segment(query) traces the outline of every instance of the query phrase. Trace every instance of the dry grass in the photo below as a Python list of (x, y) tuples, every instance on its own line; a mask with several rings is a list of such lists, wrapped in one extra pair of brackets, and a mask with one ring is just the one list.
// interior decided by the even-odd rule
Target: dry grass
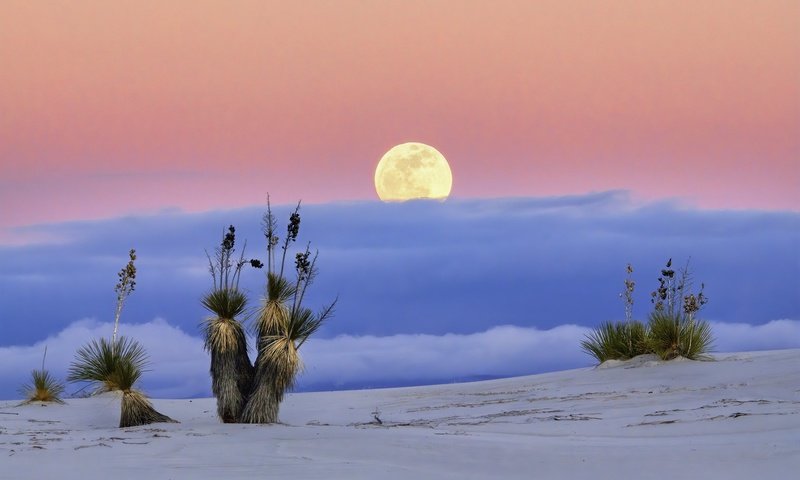
[(173, 419), (156, 411), (150, 402), (143, 393), (137, 390), (131, 389), (123, 391), (122, 396), (121, 405), (120, 428), (130, 427), (144, 425), (154, 423), (179, 423)]

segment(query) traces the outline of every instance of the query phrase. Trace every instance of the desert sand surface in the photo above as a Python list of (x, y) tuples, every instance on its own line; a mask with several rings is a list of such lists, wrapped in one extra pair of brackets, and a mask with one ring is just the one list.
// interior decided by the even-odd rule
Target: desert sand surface
[(0, 401), (0, 479), (9, 480), (43, 478), (76, 479), (195, 479), (282, 478), (317, 479), (534, 478), (538, 479), (611, 478), (662, 479), (787, 479), (800, 472), (800, 350), (715, 354), (712, 361), (660, 361), (644, 358), (581, 369), (490, 381), (408, 388), (290, 394), (282, 405), (279, 425), (225, 425), (216, 420), (214, 399), (173, 400), (153, 399), (157, 409), (182, 423), (118, 429), (120, 401), (113, 394), (66, 400), (66, 405), (20, 404), (18, 400)]

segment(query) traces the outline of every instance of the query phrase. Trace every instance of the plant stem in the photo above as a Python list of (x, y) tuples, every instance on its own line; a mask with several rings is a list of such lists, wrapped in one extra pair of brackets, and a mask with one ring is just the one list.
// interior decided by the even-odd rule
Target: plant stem
[(119, 321), (124, 301), (124, 297), (120, 295), (117, 299), (117, 303), (115, 315), (115, 321), (113, 333), (112, 338), (112, 344), (115, 344), (117, 336), (118, 331)]

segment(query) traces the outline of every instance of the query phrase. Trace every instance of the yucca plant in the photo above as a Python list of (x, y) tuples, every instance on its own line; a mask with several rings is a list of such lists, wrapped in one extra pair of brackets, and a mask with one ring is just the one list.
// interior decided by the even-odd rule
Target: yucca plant
[(585, 352), (594, 357), (601, 363), (610, 359), (625, 360), (642, 354), (651, 353), (647, 340), (648, 333), (647, 328), (643, 323), (633, 320), (633, 311), (635, 283), (632, 278), (633, 268), (629, 263), (626, 267), (627, 276), (624, 282), (625, 290), (619, 295), (625, 305), (626, 322), (605, 322), (598, 327), (581, 342), (581, 347)]
[(706, 322), (695, 318), (696, 313), (708, 302), (702, 282), (699, 292), (695, 294), (691, 292), (693, 278), (689, 268), (689, 260), (681, 271), (677, 281), (674, 280), (675, 272), (671, 269), (672, 259), (669, 259), (659, 278), (659, 288), (651, 294), (654, 309), (649, 318), (649, 334), (648, 341), (650, 348), (661, 358), (665, 360), (681, 357), (692, 359), (705, 358), (705, 354), (710, 351), (713, 341), (710, 325)]
[(334, 305), (332, 304), (316, 314), (308, 308), (299, 308), (279, 318), (281, 323), (270, 333), (265, 333), (259, 337), (260, 348), (257, 360), (253, 391), (243, 414), (243, 423), (273, 423), (278, 421), (279, 406), (287, 392), (294, 388), (297, 376), (304, 366), (298, 350), (310, 336), (317, 331), (324, 321), (332, 315)]
[(594, 357), (601, 363), (607, 360), (626, 360), (642, 354), (652, 353), (649, 347), (647, 327), (643, 323), (636, 321), (629, 322), (605, 322), (598, 327), (581, 342), (581, 347), (585, 352)]
[(204, 323), (205, 347), (211, 355), (212, 392), (217, 399), (218, 413), (223, 422), (264, 423), (277, 423), (279, 406), (286, 392), (292, 388), (303, 365), (297, 349), (332, 315), (335, 302), (316, 314), (302, 305), (306, 291), (316, 275), (316, 254), (312, 259), (309, 248), (295, 255), (295, 281), (290, 281), (284, 275), (287, 254), (290, 246), (298, 238), (300, 221), (299, 204), (290, 217), (280, 259), (276, 262), (276, 251), (280, 243), (276, 230), (277, 221), (272, 213), (268, 196), (267, 211), (264, 217), (264, 233), (267, 240), (267, 280), (265, 296), (255, 315), (253, 330), (256, 340), (257, 353), (255, 365), (251, 365), (247, 350), (245, 330), (237, 318), (244, 315), (247, 302), (246, 296), (238, 287), (242, 269), (246, 264), (260, 269), (263, 265), (258, 259), (244, 260), (244, 252), (234, 261), (235, 229), (230, 226), (213, 258), (207, 254), (214, 287), (203, 299), (204, 308), (215, 314)]
[(159, 422), (174, 422), (176, 421), (156, 411), (144, 394), (134, 387), (147, 364), (147, 355), (143, 347), (136, 341), (122, 336), (117, 336), (120, 316), (124, 302), (134, 289), (136, 270), (134, 263), (136, 259), (135, 250), (131, 249), (129, 253), (130, 261), (118, 274), (120, 281), (114, 288), (117, 295), (117, 304), (114, 329), (111, 340), (104, 339), (93, 340), (78, 350), (75, 359), (70, 365), (67, 380), (71, 382), (87, 382), (94, 389), (93, 393), (121, 391), (121, 407), (120, 428)]
[(147, 364), (147, 355), (143, 347), (134, 340), (121, 336), (111, 341), (104, 338), (94, 340), (78, 350), (76, 359), (70, 366), (67, 380), (71, 382), (87, 382), (94, 387), (94, 393), (121, 391), (121, 407), (120, 428), (160, 422), (176, 422), (172, 419), (156, 411), (144, 394), (134, 387)]
[(312, 258), (309, 247), (295, 255), (295, 281), (291, 282), (284, 277), (286, 258), (289, 247), (298, 238), (300, 222), (299, 205), (290, 216), (286, 237), (283, 242), (280, 263), (276, 261), (276, 249), (280, 241), (275, 231), (277, 223), (268, 201), (267, 211), (264, 218), (264, 232), (267, 242), (267, 279), (266, 294), (256, 318), (255, 329), (258, 349), (252, 390), (242, 416), (242, 421), (246, 423), (273, 423), (278, 421), (279, 406), (286, 392), (293, 388), (298, 374), (303, 367), (298, 349), (332, 315), (335, 301), (317, 314), (303, 306), (305, 293), (317, 274), (316, 255)]
[(632, 320), (633, 294), (635, 284), (632, 279), (633, 267), (628, 263), (626, 270), (625, 290), (619, 295), (625, 303), (626, 323), (603, 323), (581, 342), (581, 349), (601, 362), (611, 359), (624, 360), (643, 353), (656, 353), (661, 359), (668, 360), (679, 357), (691, 359), (702, 359), (710, 351), (713, 341), (710, 325), (695, 318), (696, 313), (708, 302), (702, 283), (698, 294), (692, 293), (692, 276), (689, 269), (689, 261), (677, 276), (676, 271), (672, 269), (672, 259), (669, 258), (658, 279), (659, 287), (651, 293), (651, 302), (654, 308), (649, 317), (647, 325)]
[(237, 423), (251, 387), (253, 369), (247, 351), (247, 340), (244, 328), (236, 317), (242, 313), (246, 305), (246, 295), (236, 290), (223, 289), (209, 293), (203, 298), (203, 306), (216, 315), (207, 319), (205, 323), (205, 348), (211, 355), (210, 370), (212, 381), (212, 391), (217, 400), (217, 413), (224, 423)]
[(50, 402), (62, 404), (65, 402), (60, 398), (65, 389), (64, 384), (51, 375), (49, 371), (43, 369), (41, 370), (33, 370), (31, 382), (23, 386), (20, 390), (20, 392), (26, 400), (22, 403), (41, 402)]
[(33, 370), (31, 376), (31, 382), (22, 386), (19, 391), (25, 399), (23, 403), (40, 402), (49, 402), (62, 404), (65, 402), (60, 398), (65, 389), (64, 384), (51, 375), (45, 368), (45, 364), (47, 349), (45, 346), (42, 362), (42, 366), (40, 370)]
[(278, 336), (289, 321), (290, 312), (288, 304), (295, 292), (294, 286), (276, 273), (267, 271), (267, 282), (266, 295), (262, 300), (262, 304), (256, 315), (254, 329), (257, 347), (257, 354), (254, 379), (248, 402), (243, 414), (242, 421), (246, 423), (273, 423), (277, 421), (278, 409), (282, 396), (277, 393), (273, 379), (279, 372), (275, 371), (273, 365), (264, 353), (269, 346), (271, 338)]
[(217, 413), (224, 423), (238, 422), (252, 386), (253, 368), (247, 352), (247, 339), (243, 324), (237, 319), (244, 314), (247, 303), (247, 296), (238, 288), (242, 268), (248, 264), (259, 269), (263, 265), (256, 259), (244, 260), (244, 248), (238, 260), (234, 260), (235, 244), (235, 228), (231, 225), (223, 236), (221, 244), (216, 248), (214, 258), (207, 254), (209, 261), (209, 268), (213, 281), (213, 289), (203, 297), (202, 304), (213, 315), (206, 319), (204, 327), (205, 348), (211, 355), (210, 370), (212, 381), (212, 391), (217, 400)]
[(588, 335), (581, 345), (583, 350), (601, 362), (611, 359), (624, 360), (643, 353), (656, 353), (663, 361), (681, 357), (692, 359), (705, 358), (705, 354), (710, 351), (713, 340), (710, 326), (707, 322), (696, 320), (695, 315), (707, 302), (703, 283), (697, 294), (691, 293), (692, 283), (692, 276), (689, 270), (689, 261), (677, 276), (673, 269), (671, 257), (661, 271), (658, 288), (651, 293), (651, 302), (654, 308), (649, 316), (647, 325), (631, 320), (632, 314), (634, 282), (631, 277), (633, 270), (630, 264), (626, 268), (628, 276), (625, 282), (625, 290), (620, 296), (625, 302), (626, 323), (605, 323)]
[(694, 360), (707, 358), (705, 354), (710, 351), (713, 341), (712, 332), (710, 326), (707, 322), (690, 319), (682, 315), (655, 311), (649, 317), (649, 328), (650, 332), (648, 339), (649, 346), (661, 359), (668, 360), (680, 357)]

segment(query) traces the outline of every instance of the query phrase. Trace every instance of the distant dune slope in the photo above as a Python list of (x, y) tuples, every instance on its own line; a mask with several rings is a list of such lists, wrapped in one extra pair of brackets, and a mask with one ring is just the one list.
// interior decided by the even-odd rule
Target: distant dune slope
[(215, 417), (214, 399), (153, 401), (159, 410), (181, 422), (118, 430), (119, 400), (112, 395), (68, 400), (66, 405), (0, 403), (0, 478), (11, 480), (37, 478), (85, 479), (232, 478), (380, 478), (637, 478), (768, 479), (789, 478), (800, 469), (800, 350), (716, 355), (715, 361), (636, 362), (484, 382), (393, 389), (291, 394), (281, 408), (281, 424), (268, 426), (220, 424)]

